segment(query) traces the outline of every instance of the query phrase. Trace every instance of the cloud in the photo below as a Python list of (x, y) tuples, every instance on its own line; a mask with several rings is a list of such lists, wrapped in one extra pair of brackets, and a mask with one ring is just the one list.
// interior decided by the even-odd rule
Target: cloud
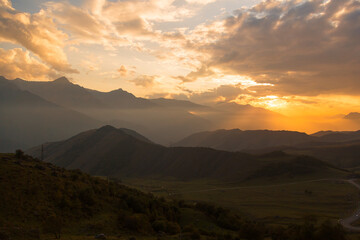
[[(357, 94), (360, 89), (360, 2), (355, 0), (302, 1), (294, 0), (287, 1), (267, 0), (251, 8), (237, 10), (234, 15), (223, 20), (201, 25), (186, 36), (187, 40), (182, 46), (192, 51), (197, 50), (198, 54), (202, 56), (201, 63), (208, 69), (215, 68), (227, 73), (247, 76), (260, 83), (272, 83), (274, 87), (257, 86), (251, 88), (259, 94), (265, 90), (281, 95), (317, 95), (323, 93), (340, 93)], [(183, 77), (183, 81), (194, 81), (203, 74), (209, 74), (200, 69), (191, 73), (194, 77)]]
[(193, 82), (197, 80), (198, 78), (203, 77), (208, 77), (214, 75), (215, 73), (205, 65), (203, 65), (195, 71), (190, 72), (190, 73), (185, 76), (177, 76), (173, 78), (180, 80), (184, 83), (189, 82)]
[(221, 102), (230, 102), (236, 100), (240, 95), (248, 93), (248, 91), (247, 90), (243, 88), (241, 84), (236, 84), (238, 85), (222, 85), (216, 88), (201, 92), (195, 92), (188, 89), (181, 89), (185, 92), (187, 92), (187, 94), (176, 94), (171, 96), (174, 98), (179, 99), (184, 99), (184, 96), (186, 95), (188, 100), (193, 101), (197, 103), (208, 104), (208, 103)]
[(196, 1), (190, 3), (177, 6), (173, 0), (135, 0), (114, 1), (102, 0), (85, 0), (82, 7), (75, 6), (67, 2), (49, 2), (44, 5), (46, 8), (46, 14), (53, 17), (67, 32), (71, 33), (73, 42), (80, 43), (84, 42), (102, 44), (109, 48), (121, 46), (131, 46), (140, 50), (144, 45), (137, 41), (148, 40), (158, 42), (162, 37), (163, 33), (159, 30), (154, 28), (154, 23), (180, 21), (185, 18), (193, 16), (200, 7), (194, 7)]
[(10, 0), (0, 0), (0, 7), (7, 8), (13, 10), (12, 4), (11, 4)]
[(128, 75), (128, 71), (124, 65), (122, 65), (117, 71), (119, 72), (122, 77), (124, 77)]
[(56, 22), (59, 25), (67, 31), (72, 37), (71, 43), (96, 43), (104, 44), (112, 38), (114, 37), (109, 33), (111, 30), (108, 23), (97, 16), (92, 14), (86, 9), (81, 8), (73, 5), (68, 2), (48, 2), (43, 6), (47, 7), (44, 10), (47, 16), (51, 16)]
[(46, 65), (36, 59), (36, 58), (32, 57), (29, 51), (24, 51), (20, 48), (16, 48), (8, 50), (0, 49), (0, 73), (8, 79), (21, 78), (28, 80), (45, 80), (54, 79), (60, 76), (57, 72), (53, 70)]
[(64, 45), (67, 35), (60, 31), (51, 18), (45, 15), (44, 10), (32, 15), (30, 14), (17, 11), (12, 8), (10, 1), (2, 0), (0, 6), (0, 41), (5, 41), (21, 45), (22, 46), (36, 55), (46, 63), (52, 66), (56, 70), (67, 73), (77, 73), (77, 71), (71, 67), (63, 50)]
[(217, 1), (215, 0), (186, 0), (188, 3), (193, 4), (200, 4), (204, 5)]
[(145, 88), (149, 88), (155, 85), (155, 79), (158, 77), (156, 76), (142, 75), (130, 81), (131, 82), (135, 84), (136, 86), (140, 86)]

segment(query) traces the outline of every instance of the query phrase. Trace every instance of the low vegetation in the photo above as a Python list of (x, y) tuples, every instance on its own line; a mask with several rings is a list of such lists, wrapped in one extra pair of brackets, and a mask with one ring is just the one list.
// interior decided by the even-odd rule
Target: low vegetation
[(177, 200), (169, 200), (126, 187), (116, 182), (91, 176), (76, 170), (69, 171), (55, 166), (49, 163), (45, 163), (17, 151), (16, 154), (0, 154), (0, 219), (0, 240), (15, 239), (93, 239), (97, 235), (101, 237), (108, 236), (108, 239), (234, 239), (245, 239), (252, 240), (269, 238), (276, 240), (285, 239), (304, 240), (313, 239), (318, 240), (345, 239), (345, 234), (341, 227), (330, 222), (318, 224), (314, 221), (307, 220), (303, 224), (284, 227), (274, 227), (248, 220), (235, 212), (203, 202), (199, 202), (195, 204)]

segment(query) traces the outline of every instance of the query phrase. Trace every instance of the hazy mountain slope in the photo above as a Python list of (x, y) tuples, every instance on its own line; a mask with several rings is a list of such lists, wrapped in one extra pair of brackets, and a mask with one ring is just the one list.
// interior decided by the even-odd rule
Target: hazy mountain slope
[(53, 141), (69, 137), (84, 130), (98, 126), (100, 123), (80, 113), (58, 106), (43, 99), (27, 91), (21, 90), (11, 82), (3, 78), (0, 78), (0, 125), (1, 139), (5, 141), (1, 148), (4, 151), (12, 151), (16, 148), (23, 148), (28, 147), (48, 141)]
[(213, 105), (213, 107), (221, 110), (226, 110), (230, 112), (241, 112), (249, 114), (262, 114), (281, 115), (279, 114), (263, 108), (257, 107), (252, 106), (248, 104), (244, 105), (239, 104), (232, 102), (220, 102)]
[(356, 140), (360, 140), (360, 131), (347, 131), (343, 132), (329, 132), (326, 134), (320, 137), (320, 141), (329, 142), (343, 142)]
[(120, 110), (110, 109), (102, 109), (87, 111), (84, 112), (93, 118), (98, 119), (119, 128), (130, 128), (143, 134), (153, 141), (164, 145), (168, 145), (195, 132), (207, 130), (212, 127), (212, 123), (206, 119), (190, 113), (181, 109), (155, 108), (149, 108), (147, 109), (124, 109)]
[(163, 144), (169, 144), (194, 132), (207, 130), (211, 127), (211, 122), (199, 116), (189, 113), (189, 106), (201, 106), (190, 102), (185, 101), (171, 100), (159, 101), (163, 104), (158, 104), (147, 99), (137, 97), (130, 93), (120, 89), (109, 92), (102, 92), (84, 88), (72, 83), (64, 77), (51, 82), (37, 82), (25, 81), (18, 79), (11, 81), (22, 88), (36, 94), (49, 101), (62, 106), (73, 109), (101, 122), (115, 125), (116, 127), (129, 128), (140, 131), (154, 141)]
[(150, 99), (150, 101), (158, 105), (159, 106), (170, 108), (180, 108), (188, 110), (204, 110), (209, 109), (209, 107), (184, 100), (169, 99), (163, 98), (159, 98), (155, 99)]
[(280, 131), (258, 130), (250, 130), (244, 131), (237, 129), (231, 130), (219, 130), (211, 132), (201, 132), (189, 136), (175, 144), (173, 146), (196, 147), (208, 147), (221, 150), (232, 151), (237, 151), (266, 148), (278, 146), (292, 146), (301, 143), (314, 141), (314, 138), (304, 133), (289, 131)]
[(82, 109), (113, 108), (141, 108), (156, 107), (157, 105), (146, 99), (136, 97), (132, 94), (120, 89), (108, 92), (103, 92), (87, 89), (76, 84), (71, 83), (66, 77), (62, 77), (53, 81), (45, 82), (26, 81), (19, 79), (15, 79), (13, 82), (20, 88), (33, 93), (49, 101), (57, 104), (63, 106), (76, 109)]
[(113, 90), (115, 91), (106, 92), (102, 92), (88, 89), (88, 92), (95, 97), (111, 108), (138, 109), (149, 108), (158, 107), (158, 105), (154, 103), (147, 99), (135, 97), (134, 95), (128, 92), (121, 89)]
[(92, 108), (102, 108), (107, 106), (101, 101), (88, 92), (88, 90), (78, 85), (71, 83), (67, 78), (63, 77), (53, 81), (47, 82), (23, 81), (25, 80), (17, 79), (12, 81), (22, 90), (26, 90), (39, 96), (46, 100), (56, 104), (62, 106), (73, 109)]
[(324, 131), (319, 131), (309, 135), (317, 137), (322, 137), (326, 135), (334, 133), (334, 131), (328, 130)]
[[(360, 166), (360, 139), (355, 141), (345, 142), (337, 142), (333, 143), (323, 142), (301, 145), (293, 147), (283, 147), (277, 148), (277, 150), (281, 150), (286, 152), (290, 154), (304, 154), (315, 157), (336, 166), (343, 168), (354, 168)], [(276, 149), (267, 149), (260, 152), (274, 151)]]
[[(253, 176), (260, 177), (257, 172), (267, 168), (269, 172), (264, 176), (273, 177), (290, 176), (308, 174), (328, 173), (334, 169), (326, 164), (310, 157), (304, 162), (302, 157), (296, 157), (283, 154), (256, 156), (238, 152), (228, 152), (205, 148), (188, 148), (178, 147), (168, 148), (139, 140), (121, 130), (106, 126), (99, 129), (87, 131), (62, 142), (50, 143), (45, 145), (45, 160), (60, 166), (72, 169), (80, 169), (95, 175), (106, 175), (120, 177), (170, 177), (184, 180), (201, 179), (206, 178), (228, 180), (245, 180)], [(35, 157), (40, 155), (40, 146), (26, 151)], [(282, 162), (285, 167), (273, 172), (272, 169), (278, 169)]]

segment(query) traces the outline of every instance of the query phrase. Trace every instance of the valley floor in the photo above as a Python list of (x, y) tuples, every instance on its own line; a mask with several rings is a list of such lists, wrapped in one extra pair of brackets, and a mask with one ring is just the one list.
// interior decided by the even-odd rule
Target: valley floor
[(302, 222), (304, 218), (311, 216), (315, 217), (319, 220), (331, 219), (336, 221), (351, 215), (357, 207), (360, 199), (359, 190), (354, 187), (342, 179), (321, 178), (319, 179), (296, 179), (286, 182), (266, 182), (228, 183), (209, 181), (202, 181), (190, 182), (138, 179), (126, 179), (122, 181), (128, 185), (161, 196), (189, 201), (204, 201), (218, 204), (224, 207), (233, 209), (249, 217), (265, 223), (283, 225)]

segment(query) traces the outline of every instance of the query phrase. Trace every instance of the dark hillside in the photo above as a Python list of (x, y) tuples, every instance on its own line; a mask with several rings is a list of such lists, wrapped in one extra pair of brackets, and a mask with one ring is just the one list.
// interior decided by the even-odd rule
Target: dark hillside
[[(92, 235), (99, 234), (127, 236), (132, 234), (153, 236), (160, 232), (172, 235), (180, 232), (180, 228), (188, 224), (181, 226), (181, 220), (188, 211), (198, 215), (203, 215), (204, 221), (222, 231), (227, 231), (209, 216), (205, 216), (202, 211), (187, 205), (171, 201), (166, 201), (119, 184), (115, 182), (92, 177), (77, 170), (70, 171), (55, 166), (49, 163), (45, 163), (19, 153), (17, 155), (11, 154), (0, 154), (0, 239), (40, 239), (40, 235), (47, 234), (55, 235), (61, 233), (67, 235)], [(224, 218), (230, 217), (228, 212), (219, 208), (223, 213)], [(232, 219), (240, 223), (239, 217), (233, 215)]]
[[(84, 132), (64, 141), (46, 144), (44, 146), (45, 161), (70, 169), (80, 169), (93, 175), (108, 176), (123, 178), (127, 177), (174, 178), (183, 180), (206, 179), (233, 180), (245, 180), (257, 173), (261, 168), (268, 172), (264, 176), (272, 177), (300, 175), (304, 176), (342, 174), (343, 172), (329, 165), (311, 157), (304, 161), (298, 161), (301, 157), (284, 154), (276, 154), (260, 156), (256, 156), (240, 152), (229, 152), (199, 147), (165, 147), (141, 140), (138, 135), (130, 134), (123, 130), (108, 126)], [(26, 151), (33, 156), (40, 157), (41, 146)], [(272, 170), (284, 164), (281, 174)]]

